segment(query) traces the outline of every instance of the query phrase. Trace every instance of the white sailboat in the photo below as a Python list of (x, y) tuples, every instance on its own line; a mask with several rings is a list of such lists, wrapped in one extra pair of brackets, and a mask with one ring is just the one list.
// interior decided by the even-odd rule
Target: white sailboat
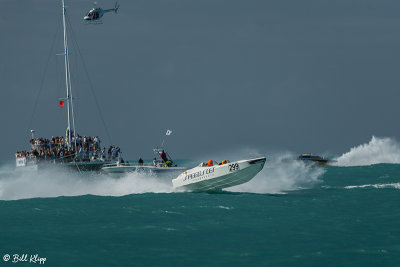
[(115, 162), (119, 159), (119, 149), (113, 148), (117, 151), (108, 157), (105, 153), (101, 153), (100, 140), (98, 137), (81, 137), (76, 134), (75, 118), (72, 91), (70, 66), (66, 18), (66, 10), (65, 1), (62, 0), (63, 43), (64, 47), (63, 53), (64, 57), (65, 80), (66, 96), (60, 100), (60, 106), (63, 107), (66, 101), (67, 119), (67, 127), (65, 137), (47, 139), (45, 138), (40, 139), (38, 138), (34, 139), (33, 130), (31, 130), (32, 138), (30, 142), (31, 146), (31, 151), (16, 152), (16, 167), (31, 167), (36, 168), (42, 166), (48, 166), (52, 164), (60, 165), (69, 167), (73, 167), (79, 170), (100, 170), (103, 165)]

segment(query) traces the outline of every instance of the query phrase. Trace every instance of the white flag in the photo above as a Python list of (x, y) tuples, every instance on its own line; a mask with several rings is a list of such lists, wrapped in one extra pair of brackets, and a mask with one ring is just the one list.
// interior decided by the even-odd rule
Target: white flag
[(171, 135), (172, 131), (171, 130), (167, 130), (166, 134), (167, 136)]

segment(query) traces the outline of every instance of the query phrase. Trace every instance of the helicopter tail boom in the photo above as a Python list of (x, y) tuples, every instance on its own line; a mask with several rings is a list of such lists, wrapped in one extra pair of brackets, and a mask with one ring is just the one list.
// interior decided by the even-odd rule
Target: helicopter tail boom
[(113, 12), (118, 13), (119, 5), (117, 1), (115, 4), (115, 7), (110, 9), (103, 10), (104, 14), (105, 13), (112, 11), (115, 11)]

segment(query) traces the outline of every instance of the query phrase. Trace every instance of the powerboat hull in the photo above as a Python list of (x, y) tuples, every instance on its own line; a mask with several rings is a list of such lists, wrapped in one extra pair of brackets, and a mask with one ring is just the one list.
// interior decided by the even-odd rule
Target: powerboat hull
[(300, 160), (306, 163), (315, 164), (315, 165), (324, 166), (332, 163), (336, 161), (328, 159), (327, 159), (320, 156), (309, 154), (303, 154), (298, 157), (298, 160)]
[(212, 191), (217, 191), (226, 188), (245, 183), (249, 181), (261, 171), (267, 158), (262, 157), (258, 158), (233, 162), (222, 165), (218, 165), (209, 167), (196, 167), (182, 173), (176, 178), (172, 180), (174, 191), (189, 191), (193, 192)]
[(105, 165), (105, 166), (101, 168), (101, 171), (108, 174), (121, 174), (133, 172), (137, 172), (154, 173), (159, 174), (166, 173), (181, 172), (186, 169), (183, 167), (161, 167), (157, 166), (141, 165), (124, 165), (120, 164), (116, 163), (118, 164), (113, 164)]

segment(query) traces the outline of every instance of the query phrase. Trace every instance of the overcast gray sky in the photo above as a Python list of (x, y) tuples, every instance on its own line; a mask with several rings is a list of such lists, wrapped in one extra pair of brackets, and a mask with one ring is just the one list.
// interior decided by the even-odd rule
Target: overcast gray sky
[[(71, 57), (77, 128), (80, 135), (99, 135), (106, 144), (112, 142), (120, 146), (128, 158), (151, 157), (153, 147), (160, 144), (168, 128), (174, 132), (166, 141), (175, 158), (186, 158), (251, 147), (267, 155), (272, 150), (289, 150), (294, 152), (335, 153), (340, 154), (361, 143), (368, 142), (373, 135), (399, 138), (400, 125), (398, 121), (399, 106), (400, 22), (398, 1), (330, 1), (200, 0), (120, 0), (119, 14), (105, 14), (102, 25), (86, 25), (81, 19), (92, 6), (92, 1), (67, 0), (69, 19), (90, 75), (98, 102), (112, 140), (108, 139), (82, 66), (76, 52)], [(0, 139), (2, 143), (0, 157), (2, 161), (13, 158), (15, 151), (28, 148), (29, 130), (34, 128), (38, 136), (64, 135), (66, 126), (65, 110), (58, 107), (58, 99), (64, 96), (62, 58), (54, 54), (62, 52), (61, 19), (61, 1), (49, 0), (0, 0), (0, 70), (1, 96), (0, 101), (1, 123)], [(114, 7), (114, 0), (98, 0), (98, 5), (104, 8)], [(39, 94), (38, 106), (34, 108), (35, 100)]]

